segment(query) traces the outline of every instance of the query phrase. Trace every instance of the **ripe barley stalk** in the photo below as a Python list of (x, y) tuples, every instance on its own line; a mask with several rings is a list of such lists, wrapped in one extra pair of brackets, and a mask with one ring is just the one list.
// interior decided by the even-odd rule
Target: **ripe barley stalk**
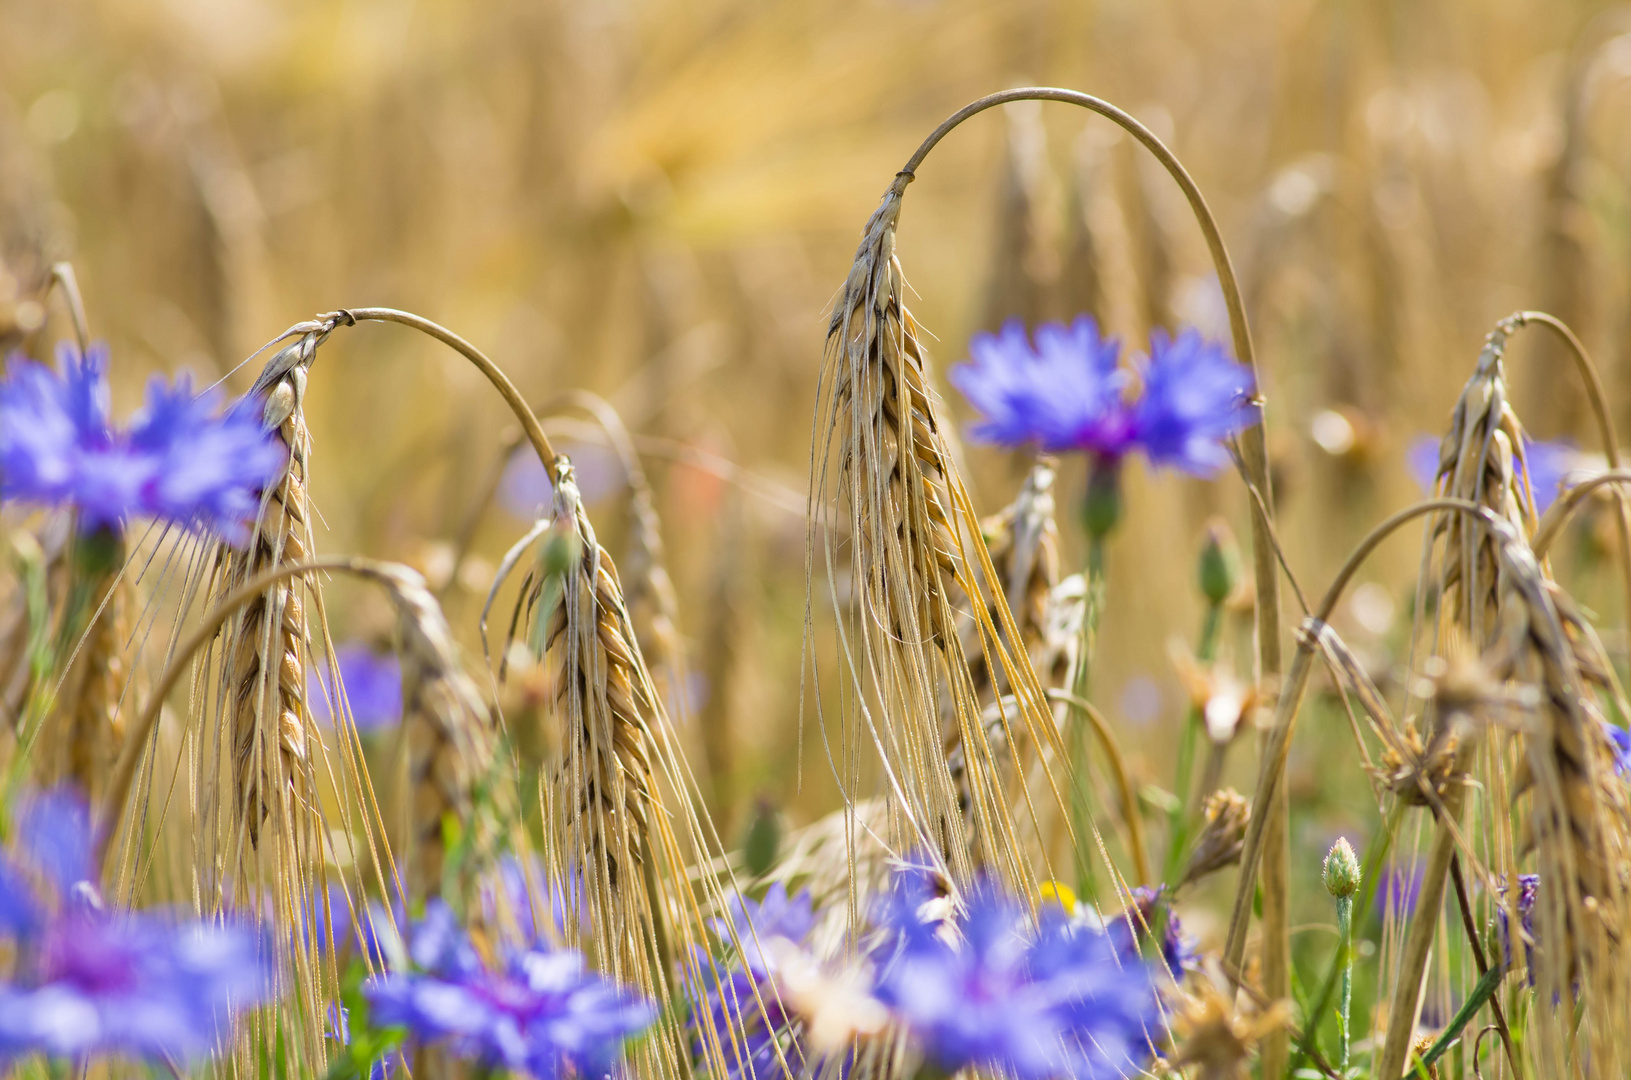
[[(1033, 860), (1023, 855), (997, 772), (969, 662), (957, 630), (955, 607), (972, 609), (986, 663), (1015, 688), (1017, 708), (999, 710), (1011, 746), (1013, 712), (1037, 746), (1057, 742), (1039, 682), (1024, 652), (1007, 644), (1021, 639), (984, 543), (965, 544), (963, 536), (978, 537), (978, 521), (951, 459), (938, 403), (928, 382), (918, 327), (904, 303), (905, 281), (895, 250), (895, 229), (909, 172), (897, 178), (870, 219), (829, 326), (817, 436), (837, 453), (838, 493), (848, 508), (854, 611), (841, 622), (840, 637), (858, 681), (855, 710), (866, 734), (846, 732), (846, 741), (864, 737), (878, 748), (909, 844), (936, 850), (961, 874), (971, 873), (976, 850), (1025, 888), (1034, 888)], [(941, 734), (942, 701), (960, 751), (972, 813), (966, 827)], [(968, 567), (972, 558), (986, 584), (1001, 626), (984, 603), (966, 603), (983, 593)], [(824, 455), (812, 480), (812, 497), (825, 503), (828, 465)], [(854, 757), (846, 784), (859, 782)], [(838, 577), (827, 550), (829, 580)], [(811, 555), (819, 526), (812, 517)]]
[[(205, 748), (205, 819), (217, 822), (215, 833), (200, 845), (206, 886), (217, 893), (205, 903), (223, 904), (229, 887), (238, 894), (231, 901), (265, 903), (291, 926), (304, 908), (328, 838), (317, 788), (321, 741), (308, 713), (306, 682), (312, 636), (306, 598), (321, 600), (316, 585), (290, 580), (268, 587), (223, 628), (217, 708), (224, 713), (217, 737), (225, 746)], [(267, 571), (306, 559), (312, 545), (306, 482), (311, 446), (303, 410), (307, 372), (331, 326), (308, 330), (272, 357), (251, 389), (250, 404), (263, 403), (265, 423), (288, 450), (288, 465), (279, 481), (265, 493), (248, 543), (241, 548), (217, 545), (211, 596), (221, 596)], [(288, 976), (302, 1023), (291, 1043), (305, 1060), (319, 1062), (324, 983), (307, 942), (295, 941)], [(221, 753), (228, 759), (231, 778), (224, 792), (217, 780)]]

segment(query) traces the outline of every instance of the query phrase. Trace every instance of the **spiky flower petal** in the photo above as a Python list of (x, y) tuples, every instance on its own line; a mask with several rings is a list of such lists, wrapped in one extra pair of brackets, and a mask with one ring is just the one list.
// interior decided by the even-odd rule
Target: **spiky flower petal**
[(77, 509), (82, 529), (118, 528), (134, 517), (152, 517), (240, 542), (246, 534), (245, 523), (255, 516), (259, 492), (281, 471), (286, 456), (251, 407), (220, 411), (220, 394), (194, 394), (186, 374), (169, 386), (158, 376), (149, 383), (146, 407), (124, 431), (110, 417), (106, 346), (97, 345), (82, 356), (69, 345), (59, 350), (59, 371), (23, 357), (12, 357), (0, 386), (0, 498)]

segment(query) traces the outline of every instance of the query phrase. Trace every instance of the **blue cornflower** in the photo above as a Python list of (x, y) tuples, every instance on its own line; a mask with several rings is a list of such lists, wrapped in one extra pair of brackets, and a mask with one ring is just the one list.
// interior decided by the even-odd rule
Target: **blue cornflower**
[(877, 995), (921, 1042), (927, 1056), (949, 1073), (971, 1065), (1005, 1069), (1021, 1080), (1040, 1080), (1062, 1075), (1098, 1080), (1137, 1074), (1160, 1022), (1152, 973), (1145, 963), (1119, 949), (1111, 935), (1068, 919), (1061, 911), (1045, 908), (1037, 931), (1026, 906), (990, 881), (980, 881), (970, 892), (958, 942), (913, 911), (910, 902), (892, 904), (883, 915), (892, 940), (878, 953)]
[(507, 950), (497, 968), (485, 965), (447, 904), (435, 898), (427, 906), (425, 918), (412, 929), (408, 949), (413, 967), (369, 980), (364, 987), (375, 1023), (383, 1027), (402, 1026), (415, 1038), (428, 1042), (447, 1041), (455, 1053), (490, 1066), (525, 1072), (541, 1080), (553, 1080), (571, 1068), (587, 1075), (603, 1075), (616, 1063), (623, 1041), (650, 1026), (656, 1016), (651, 1003), (585, 968), (582, 956), (574, 950), (531, 947)]
[(1631, 769), (1631, 731), (1605, 720), (1601, 720), (1602, 727), (1608, 738), (1613, 755), (1613, 765), (1617, 776), (1625, 777)]
[(1254, 383), (1250, 369), (1231, 360), (1220, 346), (1205, 340), (1196, 330), (1185, 328), (1175, 340), (1159, 329), (1152, 332), (1150, 356), (1138, 366), (1143, 390), (1134, 405), (1134, 438), (1151, 462), (1197, 476), (1210, 476), (1229, 464), (1230, 458), (1222, 442), (1258, 422), (1259, 409), (1252, 399)]
[[(1529, 971), (1528, 980), (1532, 987), (1535, 981), (1533, 958), (1534, 926), (1533, 917), (1540, 879), (1538, 874), (1520, 874), (1517, 879), (1519, 884), (1516, 906), (1524, 943), (1525, 964)], [(1500, 941), (1504, 968), (1510, 968), (1514, 964), (1516, 954), (1512, 944), (1505, 900), (1507, 890), (1504, 882), (1498, 886), (1502, 902), (1497, 909)]]
[[(1108, 931), (1127, 955), (1137, 955), (1138, 951), (1134, 944), (1135, 939), (1145, 940), (1157, 927), (1162, 915), (1161, 902), (1166, 886), (1137, 886), (1132, 889), (1131, 902), (1127, 909), (1110, 921)], [(1176, 911), (1168, 904), (1164, 910), (1165, 920), (1160, 924), (1161, 936), (1160, 952), (1168, 971), (1180, 979), (1184, 972), (1197, 967), (1199, 956), (1196, 940), (1185, 933)]]
[[(334, 657), (352, 720), (359, 732), (375, 731), (397, 725), (403, 715), (401, 661), (392, 653), (379, 653), (363, 642), (350, 642), (334, 648)], [(308, 698), (313, 714), (322, 721), (332, 724), (338, 696), (326, 665), (315, 665), (308, 678)]]
[(18, 865), (8, 862), (0, 874), (0, 917), (6, 930), (19, 937), (17, 970), (11, 983), (0, 983), (0, 1061), (31, 1054), (80, 1060), (99, 1054), (126, 1054), (153, 1060), (188, 1060), (215, 1048), (235, 1013), (264, 1001), (271, 987), (270, 950), (259, 927), (233, 919), (197, 920), (154, 912), (105, 911), (91, 875), (94, 871), (89, 814), (82, 800), (63, 790), (32, 800), (21, 815), (21, 860), (48, 889), (43, 896), (32, 894)]
[(123, 431), (111, 422), (106, 346), (94, 346), (83, 356), (67, 344), (59, 350), (59, 372), (21, 356), (13, 356), (0, 383), (0, 498), (77, 509), (82, 529), (117, 528), (133, 517), (153, 517), (241, 542), (258, 506), (258, 493), (276, 478), (287, 459), (285, 449), (262, 425), (255, 408), (237, 408), (221, 413), (218, 393), (194, 394), (186, 374), (169, 387), (157, 376), (149, 383), (146, 406)]
[(1153, 463), (1200, 476), (1211, 475), (1230, 460), (1221, 442), (1257, 421), (1251, 372), (1189, 328), (1174, 339), (1159, 331), (1152, 335), (1150, 355), (1129, 370), (1118, 365), (1119, 342), (1102, 337), (1092, 317), (1082, 314), (1071, 325), (1045, 324), (1036, 329), (1033, 346), (1022, 324), (1011, 320), (998, 335), (980, 334), (970, 341), (971, 363), (952, 368), (950, 379), (985, 419), (970, 430), (976, 440), (1010, 446), (1035, 445), (1049, 452), (1081, 450), (1113, 462), (1137, 449)]
[[(1527, 462), (1527, 475), (1537, 514), (1544, 514), (1558, 496), (1579, 479), (1581, 474), (1582, 454), (1575, 445), (1566, 441), (1538, 441), (1526, 439), (1524, 461), (1517, 464), (1522, 476)], [(1422, 435), (1413, 440), (1406, 451), (1406, 465), (1412, 477), (1423, 491), (1430, 495), (1435, 492), (1440, 462), (1440, 438), (1430, 435)]]
[(1384, 920), (1391, 918), (1408, 917), (1414, 912), (1421, 888), (1423, 871), (1419, 859), (1408, 866), (1391, 863), (1382, 870), (1377, 887), (1374, 901), (1378, 917)]
[(784, 992), (774, 981), (777, 969), (772, 942), (781, 941), (802, 948), (815, 922), (811, 898), (806, 890), (790, 898), (783, 883), (777, 882), (759, 903), (734, 894), (728, 903), (727, 918), (711, 920), (720, 941), (735, 949), (735, 962), (722, 966), (697, 947), (692, 958), (703, 985), (700, 993), (692, 986), (695, 1003), (691, 1019), (696, 1053), (705, 1060), (713, 1045), (723, 1055), (731, 1078), (765, 1078), (782, 1075), (782, 1059), (798, 1073), (807, 1060), (800, 1019), (790, 1008)]

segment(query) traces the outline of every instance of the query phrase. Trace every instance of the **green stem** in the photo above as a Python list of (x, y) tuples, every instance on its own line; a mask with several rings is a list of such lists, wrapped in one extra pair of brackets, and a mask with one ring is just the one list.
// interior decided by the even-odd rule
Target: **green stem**
[[(1420, 1057), (1421, 1067), (1430, 1067), (1444, 1054), (1477, 1012), (1493, 998), (1501, 983), (1505, 973), (1501, 965), (1497, 964), (1490, 967), (1476, 985), (1464, 1004), (1425, 1054)], [(1413, 1080), (1420, 1075), (1420, 1070), (1413, 1069), (1403, 1080)]]
[[(1189, 823), (1194, 814), (1191, 795), (1195, 757), (1201, 733), (1204, 728), (1203, 707), (1192, 705), (1187, 712), (1180, 736), (1173, 793), (1176, 800), (1169, 814), (1169, 844), (1163, 868), (1162, 881), (1170, 885), (1175, 885), (1189, 840)], [(1211, 663), (1216, 655), (1222, 620), (1222, 604), (1211, 603), (1207, 606), (1196, 649), (1196, 659), (1203, 666)]]
[(1341, 986), (1338, 1013), (1340, 1042), (1339, 1046), (1338, 1071), (1345, 1075), (1349, 1066), (1351, 1035), (1350, 1022), (1352, 991), (1353, 952), (1352, 945), (1352, 918), (1353, 900), (1351, 896), (1337, 898), (1336, 903), (1339, 938), (1339, 948), (1338, 961), (1341, 973)]
[[(1076, 835), (1081, 839), (1074, 853), (1078, 895), (1096, 902), (1097, 894), (1090, 852), (1085, 847), (1091, 816), (1090, 794), (1087, 778), (1087, 719), (1079, 707), (1072, 704), (1069, 708), (1071, 740), (1070, 751), (1075, 768), (1071, 788), (1071, 806)], [(1088, 700), (1091, 683), (1091, 668), (1104, 592), (1104, 553), (1102, 536), (1089, 534), (1086, 573), (1086, 593), (1081, 624), (1079, 629), (1077, 654), (1071, 677), (1072, 696), (1081, 700)]]

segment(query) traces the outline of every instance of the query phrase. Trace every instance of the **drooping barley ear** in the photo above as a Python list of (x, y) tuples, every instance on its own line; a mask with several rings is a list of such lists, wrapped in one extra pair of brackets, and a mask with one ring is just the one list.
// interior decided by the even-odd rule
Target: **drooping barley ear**
[[(259, 847), (262, 827), (270, 815), (284, 825), (316, 809), (312, 796), (311, 747), (315, 738), (306, 703), (306, 656), (310, 635), (302, 584), (291, 582), (270, 588), (259, 600), (247, 605), (227, 634), (224, 650), (235, 788), (235, 833), (242, 832), (251, 847)], [(307, 558), (311, 536), (306, 484), (310, 439), (302, 407), (308, 369), (325, 334), (312, 330), (273, 356), (255, 383), (251, 396), (264, 402), (264, 421), (288, 450), (288, 464), (280, 479), (265, 494), (249, 541), (242, 549), (222, 545), (219, 554), (219, 590), (234, 588), (266, 570)]]
[[(557, 831), (557, 850), (590, 877), (597, 926), (606, 932), (596, 937), (614, 950), (626, 947), (636, 911), (629, 898), (637, 896), (652, 810), (653, 785), (650, 740), (645, 718), (655, 710), (650, 683), (638, 661), (633, 633), (614, 564), (597, 540), (581, 502), (572, 466), (561, 457), (556, 466), (554, 503), (555, 527), (577, 534), (577, 554), (564, 570), (559, 599), (549, 614), (544, 646), (556, 657), (556, 708), (561, 724), (561, 759), (551, 780), (558, 816), (548, 826)], [(630, 958), (613, 954), (611, 965), (630, 964)]]
[(1503, 538), (1503, 573), (1509, 592), (1503, 607), (1503, 628), (1494, 653), (1504, 662), (1499, 675), (1538, 688), (1540, 699), (1523, 738), (1524, 750), (1511, 790), (1529, 796), (1528, 834), (1519, 846), (1535, 851), (1542, 882), (1534, 912), (1537, 991), (1542, 1001), (1573, 994), (1584, 1007), (1585, 1019), (1576, 1029), (1568, 1017), (1549, 1010), (1539, 1025), (1539, 1061), (1561, 1061), (1572, 1043), (1574, 1057), (1602, 1064), (1606, 1075), (1624, 1075), (1631, 1061), (1624, 1037), (1624, 1018), (1631, 1005), (1631, 974), (1625, 961), (1625, 937), (1631, 918), (1631, 796), (1615, 769), (1615, 757), (1604, 724), (1604, 700), (1623, 715), (1627, 704), (1619, 695), (1602, 644), (1562, 588), (1547, 579), (1525, 543), (1515, 533)]
[(482, 869), (491, 865), (503, 833), (514, 817), (514, 792), (507, 774), (500, 769), (498, 731), (480, 692), (464, 670), (443, 611), (419, 574), (404, 567), (391, 566), (386, 580), (398, 612), (403, 684), (403, 721), (408, 755), (410, 816), (407, 878), (410, 898), (422, 899), (443, 893), (447, 833), (457, 830), (470, 857), (460, 892), (471, 886)]
[[(957, 605), (972, 609), (987, 658), (1016, 684), (1018, 701), (1002, 722), (1021, 720), (1031, 739), (1057, 741), (1038, 681), (1024, 653), (1009, 646), (1018, 631), (982, 543), (964, 546), (963, 535), (976, 535), (978, 523), (951, 458), (936, 397), (928, 384), (918, 327), (904, 303), (906, 285), (895, 252), (895, 227), (909, 173), (900, 174), (871, 218), (830, 322), (816, 435), (838, 457), (837, 493), (848, 508), (853, 602), (839, 632), (865, 660), (857, 707), (879, 749), (909, 843), (942, 851), (953, 867), (967, 874), (976, 848), (1022, 884), (1034, 880), (1013, 828), (983, 725), (976, 689), (954, 617)], [(943, 746), (942, 714), (949, 716), (961, 745), (973, 808), (967, 829)], [(827, 454), (812, 458), (812, 497), (823, 506), (828, 492)], [(982, 593), (969, 568), (971, 560), (990, 589), (1000, 628), (984, 603), (966, 603)], [(820, 525), (813, 517), (810, 550), (813, 560)]]
[[(1524, 430), (1509, 402), (1503, 361), (1508, 331), (1503, 325), (1489, 334), (1476, 366), (1454, 407), (1449, 428), (1441, 442), (1435, 488), (1440, 494), (1473, 502), (1527, 532), (1535, 526), (1534, 502), (1518, 468), (1524, 449)], [(1441, 606), (1444, 616), (1479, 649), (1487, 645), (1499, 621), (1498, 545), (1492, 534), (1477, 520), (1460, 513), (1443, 515), (1426, 545), (1442, 534), (1444, 550), (1437, 584), (1443, 596), (1455, 598)], [(1429, 585), (1425, 552), (1422, 585)], [(1418, 589), (1418, 604), (1425, 603), (1425, 595)]]

